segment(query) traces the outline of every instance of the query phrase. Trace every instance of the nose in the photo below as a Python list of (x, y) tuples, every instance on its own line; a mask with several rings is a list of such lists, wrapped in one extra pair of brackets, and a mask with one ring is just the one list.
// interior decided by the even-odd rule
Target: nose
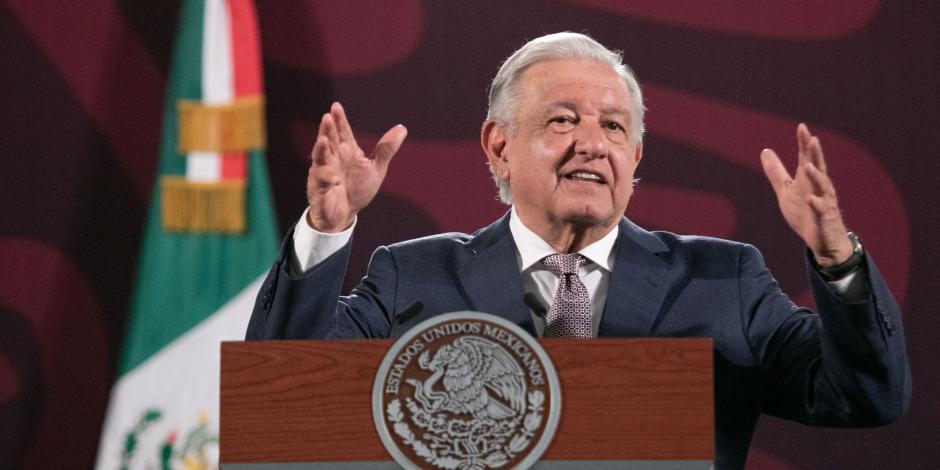
[(576, 155), (582, 156), (589, 160), (601, 158), (607, 158), (609, 149), (606, 136), (599, 122), (582, 122), (575, 131), (574, 136), (574, 150)]

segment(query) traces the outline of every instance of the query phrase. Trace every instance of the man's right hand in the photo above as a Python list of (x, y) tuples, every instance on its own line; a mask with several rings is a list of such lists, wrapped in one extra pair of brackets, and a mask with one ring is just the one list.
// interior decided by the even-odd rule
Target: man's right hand
[(340, 232), (351, 226), (358, 212), (372, 201), (386, 175), (389, 162), (399, 149), (407, 134), (407, 129), (401, 124), (394, 126), (383, 135), (372, 152), (367, 156), (357, 143), (342, 106), (336, 101), (331, 107), (330, 112), (323, 115), (320, 124), (317, 139), (312, 151), (311, 162), (307, 180), (307, 196), (309, 207), (307, 223), (316, 230), (328, 233)]

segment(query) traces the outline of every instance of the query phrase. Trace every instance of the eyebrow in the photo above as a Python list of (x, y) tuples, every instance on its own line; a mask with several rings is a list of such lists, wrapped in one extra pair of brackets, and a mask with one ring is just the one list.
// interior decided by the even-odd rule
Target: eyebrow
[(574, 111), (578, 108), (574, 103), (566, 101), (556, 101), (551, 103), (545, 110), (550, 111), (557, 108), (562, 108)]
[(630, 114), (628, 110), (623, 108), (615, 107), (609, 108), (604, 108), (600, 110), (602, 115), (621, 115), (629, 118)]
[[(567, 109), (573, 111), (577, 111), (577, 106), (575, 103), (567, 101), (556, 101), (549, 104), (545, 112), (549, 112), (554, 109), (559, 108)], [(601, 115), (620, 115), (629, 118), (630, 114), (628, 110), (620, 107), (608, 107), (600, 110)]]

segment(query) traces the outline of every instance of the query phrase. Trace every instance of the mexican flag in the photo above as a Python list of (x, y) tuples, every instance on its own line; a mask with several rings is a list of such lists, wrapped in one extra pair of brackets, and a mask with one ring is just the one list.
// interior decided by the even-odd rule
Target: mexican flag
[(216, 468), (218, 459), (219, 341), (243, 339), (261, 277), (275, 257), (278, 241), (264, 155), (264, 107), (258, 27), (252, 0), (184, 0), (165, 104), (158, 179), (153, 190), (122, 354), (98, 451), (97, 468), (111, 470), (130, 468)]

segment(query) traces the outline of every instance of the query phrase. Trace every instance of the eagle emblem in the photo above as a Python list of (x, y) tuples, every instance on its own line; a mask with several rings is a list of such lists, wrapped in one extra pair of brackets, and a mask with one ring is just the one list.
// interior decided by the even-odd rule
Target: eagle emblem
[[(423, 382), (412, 379), (407, 379), (415, 388), (414, 398), (430, 413), (444, 409), (456, 414), (468, 414), (480, 422), (495, 422), (520, 416), (525, 410), (525, 391), (524, 375), (520, 367), (506, 351), (495, 342), (477, 337), (465, 336), (458, 338), (448, 345), (441, 346), (430, 361), (428, 351), (423, 352), (419, 359), (419, 365), (422, 369), (431, 371), (432, 375)], [(434, 389), (443, 377), (443, 391)]]
[(379, 371), (374, 392), (374, 411), (380, 436), (394, 458), (405, 467), (470, 470), (526, 467), (534, 463), (550, 442), (558, 419), (560, 398), (554, 369), (538, 343), (517, 326), (497, 317), (473, 312), (463, 312), (434, 318), (417, 327), (392, 347)]

